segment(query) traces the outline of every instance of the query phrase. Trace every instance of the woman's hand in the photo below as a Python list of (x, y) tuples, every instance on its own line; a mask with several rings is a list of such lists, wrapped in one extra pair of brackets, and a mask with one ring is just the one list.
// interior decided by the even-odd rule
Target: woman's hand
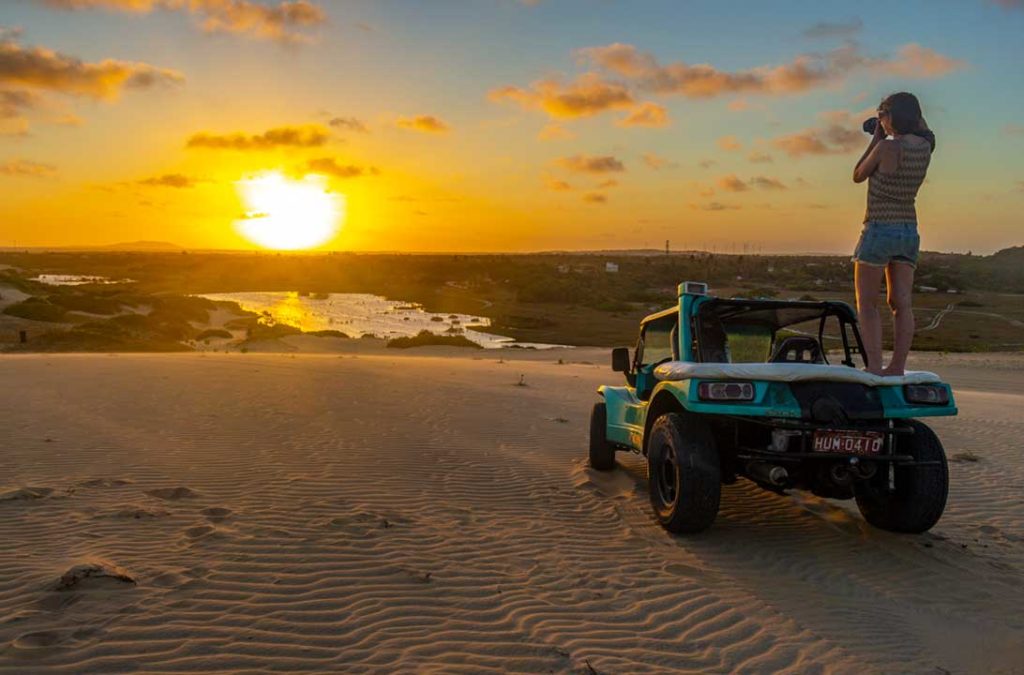
[(879, 120), (875, 127), (873, 135), (872, 141), (875, 142), (885, 139), (887, 135), (883, 127), (881, 120)]

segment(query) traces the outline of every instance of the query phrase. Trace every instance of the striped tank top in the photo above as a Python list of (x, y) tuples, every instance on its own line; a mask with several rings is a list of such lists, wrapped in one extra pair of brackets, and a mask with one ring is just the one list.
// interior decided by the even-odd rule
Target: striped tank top
[(884, 172), (879, 168), (869, 177), (868, 184), (867, 205), (864, 222), (893, 223), (917, 223), (915, 203), (917, 193), (925, 178), (930, 161), (931, 148), (929, 143), (911, 144), (906, 141), (906, 137), (901, 137), (899, 141), (901, 145), (901, 153), (897, 169), (893, 172)]

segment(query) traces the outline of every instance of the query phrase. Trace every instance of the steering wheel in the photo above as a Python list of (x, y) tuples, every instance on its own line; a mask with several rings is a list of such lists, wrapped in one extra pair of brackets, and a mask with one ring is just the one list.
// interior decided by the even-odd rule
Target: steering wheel
[(816, 338), (808, 336), (791, 336), (784, 339), (775, 349), (770, 360), (771, 363), (807, 363), (824, 364), (824, 360), (821, 348)]

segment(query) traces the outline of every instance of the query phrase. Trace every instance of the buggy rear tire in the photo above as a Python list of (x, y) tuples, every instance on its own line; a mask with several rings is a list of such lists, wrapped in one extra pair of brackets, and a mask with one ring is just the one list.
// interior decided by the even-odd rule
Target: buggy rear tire
[(878, 528), (899, 533), (922, 533), (934, 526), (943, 513), (948, 493), (948, 467), (943, 446), (937, 436), (927, 425), (912, 419), (910, 424), (914, 434), (897, 438), (897, 451), (901, 454), (911, 454), (916, 462), (929, 462), (929, 464), (910, 466), (895, 465), (893, 469), (893, 489), (889, 490), (889, 470), (881, 471), (872, 479), (854, 484), (857, 506), (867, 522)]
[(615, 449), (607, 440), (607, 412), (605, 403), (596, 403), (593, 407), (590, 420), (589, 455), (589, 463), (592, 468), (601, 471), (608, 471), (615, 468)]
[(656, 419), (651, 429), (647, 447), (650, 501), (657, 520), (668, 531), (674, 533), (697, 533), (710, 527), (718, 514), (721, 492), (721, 477), (719, 457), (709, 425), (699, 416), (683, 413), (667, 413)]

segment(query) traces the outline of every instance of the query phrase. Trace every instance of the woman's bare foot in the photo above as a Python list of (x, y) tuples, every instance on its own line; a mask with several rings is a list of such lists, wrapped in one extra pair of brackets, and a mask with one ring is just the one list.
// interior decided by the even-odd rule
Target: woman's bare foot
[(905, 370), (902, 368), (895, 368), (890, 366), (883, 369), (880, 374), (885, 377), (901, 377), (905, 375)]
[(875, 367), (869, 367), (871, 366), (863, 368), (864, 372), (875, 375), (881, 376), (885, 376), (885, 370), (881, 368)]

